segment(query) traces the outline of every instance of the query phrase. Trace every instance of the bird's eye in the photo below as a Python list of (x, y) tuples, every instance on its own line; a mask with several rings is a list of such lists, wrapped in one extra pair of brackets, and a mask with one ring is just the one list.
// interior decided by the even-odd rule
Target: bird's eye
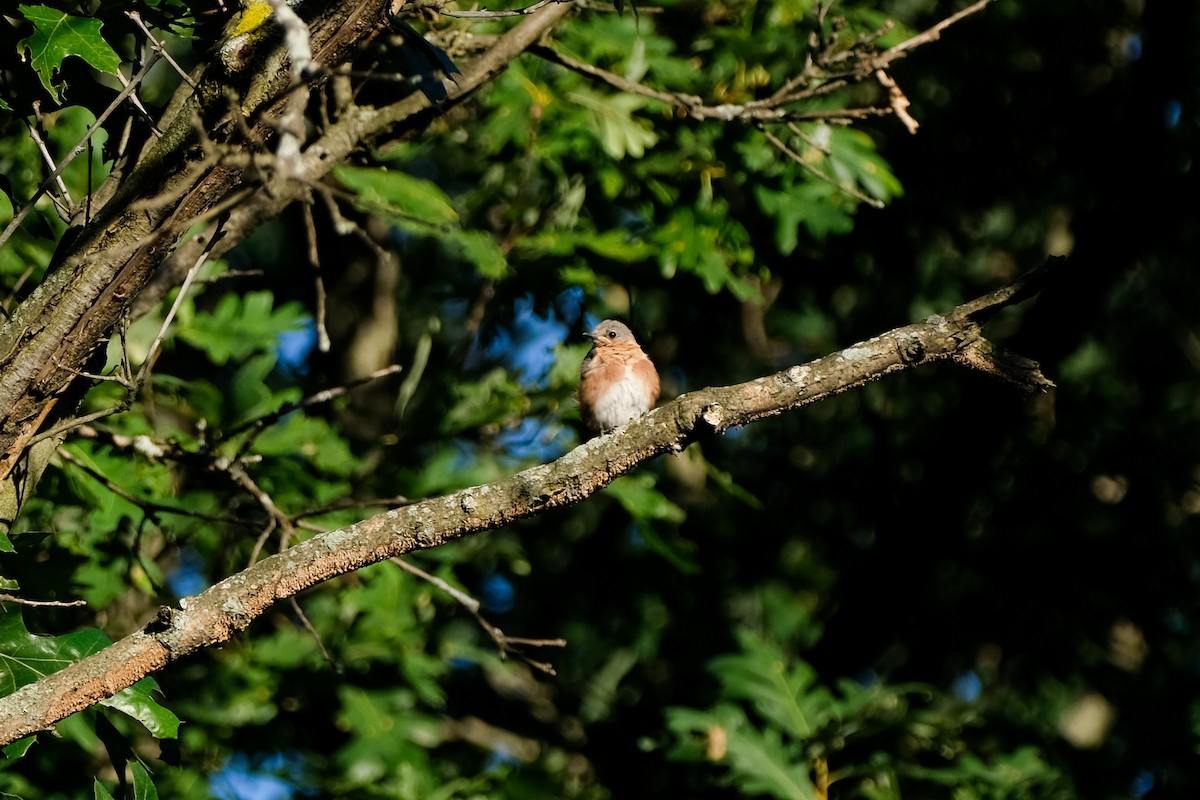
[(617, 335), (617, 332), (613, 330), (608, 330), (607, 334), (610, 339), (615, 339)]

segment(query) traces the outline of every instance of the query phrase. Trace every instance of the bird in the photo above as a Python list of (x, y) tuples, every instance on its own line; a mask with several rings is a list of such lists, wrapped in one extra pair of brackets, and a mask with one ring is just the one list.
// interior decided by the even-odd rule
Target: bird
[(654, 365), (638, 344), (631, 330), (619, 320), (607, 319), (599, 323), (588, 335), (593, 344), (581, 363), (581, 378), (578, 395), (581, 417), (587, 426), (598, 433), (607, 433), (644, 414), (654, 406), (660, 392), (660, 380)]

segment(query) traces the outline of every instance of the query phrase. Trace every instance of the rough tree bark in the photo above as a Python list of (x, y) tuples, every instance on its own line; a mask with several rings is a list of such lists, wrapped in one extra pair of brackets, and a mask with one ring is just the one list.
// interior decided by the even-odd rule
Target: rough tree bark
[(959, 306), (948, 314), (896, 329), (807, 364), (734, 386), (711, 388), (685, 394), (610, 434), (593, 439), (551, 463), (527, 469), (501, 481), (394, 509), (343, 529), (321, 534), (278, 554), (269, 557), (160, 613), (144, 628), (105, 649), (0, 699), (0, 746), (44, 729), (65, 717), (113, 695), (147, 675), (199, 649), (229, 640), (274, 604), (320, 582), (388, 558), (424, 549), (583, 500), (640, 464), (662, 453), (682, 450), (690, 442), (813, 403), (893, 373), (931, 362), (950, 360), (995, 377), (1029, 393), (1053, 387), (1034, 362), (1007, 351), (982, 336), (982, 325), (996, 312), (1037, 292), (1055, 262), (1049, 262), (1012, 285)]

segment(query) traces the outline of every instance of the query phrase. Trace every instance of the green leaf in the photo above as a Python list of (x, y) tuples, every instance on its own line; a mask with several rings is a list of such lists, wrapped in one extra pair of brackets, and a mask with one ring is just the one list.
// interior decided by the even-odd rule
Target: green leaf
[(452, 231), (442, 237), (454, 244), (464, 259), (473, 264), (481, 277), (497, 280), (504, 277), (509, 271), (508, 261), (502, 249), (491, 234), (481, 231)]
[(3, 750), (5, 757), (11, 759), (17, 759), (23, 757), (36, 740), (36, 736), (28, 736), (4, 746)]
[(645, 546), (650, 550), (662, 556), (677, 569), (686, 573), (694, 574), (701, 569), (690, 553), (695, 550), (695, 543), (677, 535), (675, 527), (687, 517), (684, 509), (671, 501), (655, 487), (655, 477), (647, 472), (618, 478), (605, 489), (606, 493), (614, 497), (638, 524), (638, 531)]
[(610, 654), (604, 665), (593, 674), (583, 692), (580, 705), (580, 718), (589, 723), (607, 718), (617, 697), (617, 691), (622, 680), (639, 663), (636, 651), (631, 648), (616, 648)]
[(798, 227), (802, 224), (817, 241), (824, 241), (828, 236), (847, 233), (853, 229), (853, 218), (854, 202), (838, 189), (826, 182), (815, 180), (798, 184), (783, 191), (775, 191), (761, 185), (754, 186), (755, 198), (763, 212), (777, 220), (776, 244), (782, 254), (789, 254), (795, 249), (798, 239)]
[(0, 608), (0, 696), (8, 695), (25, 685), (36, 681), (47, 675), (60, 670), (72, 663), (103, 648), (111, 641), (97, 628), (57, 637), (33, 635), (26, 629), (19, 610)]
[(569, 230), (544, 230), (521, 239), (516, 245), (523, 255), (560, 257), (573, 254), (583, 247), (599, 256), (627, 263), (637, 262), (652, 256), (656, 250), (649, 243), (632, 238), (627, 232), (620, 230), (610, 230), (599, 233), (591, 231)]
[(816, 686), (816, 672), (810, 665), (800, 659), (789, 659), (778, 647), (744, 631), (740, 633), (742, 652), (719, 657), (710, 662), (709, 668), (721, 681), (726, 697), (749, 702), (762, 717), (797, 739), (808, 737), (832, 717), (833, 697), (825, 687)]
[(456, 433), (487, 423), (504, 423), (528, 410), (529, 402), (525, 390), (500, 367), (489, 372), (476, 382), (462, 382), (455, 386), (456, 402), (442, 418), (441, 429), (444, 433)]
[(140, 761), (129, 761), (129, 768), (133, 778), (133, 794), (134, 800), (157, 800), (158, 796), (157, 790), (145, 766)]
[(861, 187), (866, 193), (884, 202), (902, 194), (902, 186), (884, 159), (876, 152), (873, 140), (862, 131), (839, 127), (832, 130), (829, 139), (830, 158), (832, 175), (840, 181)]
[(614, 497), (631, 516), (639, 520), (662, 520), (674, 523), (680, 523), (687, 517), (684, 509), (671, 501), (655, 488), (655, 478), (646, 472), (633, 475), (624, 476), (614, 481), (605, 489), (606, 493)]
[(649, 100), (633, 95), (603, 95), (581, 89), (568, 94), (566, 98), (588, 109), (591, 113), (595, 131), (605, 152), (614, 159), (620, 160), (626, 157), (641, 158), (647, 150), (657, 144), (658, 136), (648, 121), (634, 117), (633, 113), (646, 105)]
[(94, 779), (94, 800), (114, 800), (113, 796), (103, 784), (98, 779)]
[(161, 739), (177, 739), (180, 720), (175, 714), (152, 699), (151, 692), (159, 691), (159, 686), (153, 678), (147, 677), (141, 679), (128, 689), (123, 691), (102, 703), (107, 706), (115, 709), (138, 721), (154, 736)]
[(711, 214), (698, 215), (689, 207), (680, 207), (673, 212), (668, 222), (655, 230), (651, 237), (659, 244), (659, 263), (664, 275), (670, 278), (678, 269), (692, 273), (701, 279), (707, 292), (715, 293), (727, 288), (740, 300), (759, 298), (758, 290), (744, 278), (734, 273), (730, 265), (744, 265), (753, 262), (754, 249), (747, 239), (745, 229), (735, 222), (726, 222), (724, 231), (710, 220)]
[(764, 732), (754, 728), (740, 708), (723, 702), (710, 711), (681, 708), (669, 708), (666, 715), (667, 725), (677, 738), (677, 743), (668, 754), (673, 758), (690, 761), (712, 761), (726, 764), (736, 779), (739, 796), (765, 794), (784, 800), (810, 800), (816, 796), (809, 774), (809, 766), (799, 745), (785, 743), (778, 731), (770, 729)]
[(254, 443), (253, 452), (272, 457), (299, 457), (310, 461), (325, 475), (345, 477), (350, 475), (361, 466), (346, 440), (339, 435), (326, 420), (297, 414), (290, 414), (283, 420), (263, 432)]
[(100, 34), (102, 24), (99, 20), (72, 16), (45, 6), (19, 5), (19, 10), (34, 27), (34, 33), (18, 43), (18, 51), (28, 54), (31, 65), (38, 74), (43, 85), (57, 101), (62, 102), (61, 92), (53, 82), (53, 74), (68, 56), (77, 56), (101, 72), (116, 75), (121, 59)]
[(764, 793), (783, 800), (813, 800), (817, 795), (809, 774), (809, 768), (798, 748), (786, 746), (778, 732), (771, 728), (761, 733), (749, 725), (728, 733), (728, 757), (731, 768), (738, 776), (740, 790), (746, 794)]
[(205, 352), (213, 363), (221, 367), (231, 359), (244, 358), (257, 351), (273, 352), (279, 335), (302, 328), (309, 317), (298, 303), (290, 302), (274, 309), (274, 296), (269, 290), (243, 294), (225, 293), (211, 313), (198, 312), (179, 327), (178, 338)]
[(367, 168), (342, 166), (334, 169), (335, 176), (349, 189), (357, 194), (366, 211), (382, 211), (393, 215), (431, 225), (440, 225), (457, 222), (459, 217), (446, 194), (432, 181), (412, 176), (400, 171), (383, 168)]

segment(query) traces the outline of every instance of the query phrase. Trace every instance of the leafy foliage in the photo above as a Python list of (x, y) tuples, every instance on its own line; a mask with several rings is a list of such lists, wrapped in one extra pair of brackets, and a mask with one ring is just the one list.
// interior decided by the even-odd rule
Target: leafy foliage
[[(962, 729), (978, 722), (968, 707), (945, 700), (938, 701), (948, 707), (936, 708), (929, 701), (938, 695), (935, 687), (865, 684), (847, 680), (839, 681), (836, 692), (819, 684), (815, 670), (806, 662), (788, 656), (783, 649), (745, 630), (739, 632), (741, 651), (714, 659), (709, 667), (721, 684), (720, 702), (708, 711), (678, 708), (668, 710), (667, 723), (680, 740), (672, 752), (679, 760), (722, 763), (741, 792), (767, 795), (785, 800), (806, 800), (827, 795), (835, 783), (840, 791), (875, 798), (897, 798), (913, 793), (927, 793), (937, 786), (953, 787), (958, 797), (1036, 797), (1069, 796), (1069, 785), (1061, 773), (1046, 763), (1032, 745), (1001, 755), (990, 765), (967, 750)], [(908, 752), (905, 759), (895, 758), (897, 750)]]

